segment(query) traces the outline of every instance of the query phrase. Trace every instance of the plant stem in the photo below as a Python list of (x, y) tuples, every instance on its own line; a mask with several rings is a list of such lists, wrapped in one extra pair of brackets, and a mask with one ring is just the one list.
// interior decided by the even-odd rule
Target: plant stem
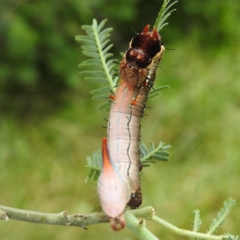
[(75, 214), (69, 215), (67, 211), (62, 211), (64, 212), (54, 214), (52, 213), (46, 213), (38, 212), (34, 211), (24, 210), (2, 206), (0, 204), (0, 219), (6, 220), (5, 218), (14, 219), (16, 220), (42, 224), (62, 225), (69, 226), (77, 226), (86, 229), (86, 226), (93, 224), (105, 222), (108, 222), (108, 218), (104, 213), (84, 214)]
[(144, 240), (158, 240), (158, 238), (151, 233), (145, 226), (145, 224), (144, 220), (140, 220), (140, 222), (132, 213), (131, 215), (130, 211), (126, 211), (128, 212), (125, 212), (126, 224), (127, 228), (139, 238), (139, 239)]
[(178, 228), (175, 226), (156, 216), (154, 214), (151, 219), (156, 222), (171, 230), (172, 231), (177, 234), (180, 235), (191, 237), (204, 239), (211, 240), (222, 240), (223, 238), (223, 236), (217, 236), (206, 234), (195, 232)]
[[(7, 221), (10, 219), (12, 219), (34, 223), (43, 224), (59, 225), (72, 226), (77, 226), (86, 229), (86, 226), (99, 223), (108, 222), (109, 220), (105, 213), (101, 212), (102, 213), (84, 214), (73, 214), (69, 215), (67, 211), (64, 211), (60, 213), (47, 213), (18, 209), (4, 206), (0, 205), (0, 219)], [(130, 213), (135, 215), (136, 217), (150, 219), (154, 213), (154, 209), (151, 207), (145, 207), (145, 208), (134, 210), (129, 210)]]
[[(64, 211), (60, 213), (45, 213), (33, 211), (17, 209), (0, 205), (0, 219), (7, 221), (10, 219), (12, 219), (34, 223), (43, 224), (55, 225), (74, 226), (80, 227), (87, 230), (86, 226), (95, 224), (100, 223), (109, 222), (109, 220), (105, 213), (81, 214), (73, 214), (69, 215), (67, 211)], [(148, 220), (152, 220), (162, 225), (177, 234), (194, 238), (198, 238), (212, 240), (220, 240), (224, 239), (224, 236), (217, 236), (195, 232), (178, 228), (162, 219), (154, 215), (155, 214), (154, 209), (150, 206), (144, 208), (133, 210), (128, 210), (125, 212), (126, 224), (127, 228), (135, 234), (139, 239), (146, 240), (157, 240), (158, 238), (151, 233), (145, 226), (144, 220), (139, 220), (136, 218), (143, 218)]]

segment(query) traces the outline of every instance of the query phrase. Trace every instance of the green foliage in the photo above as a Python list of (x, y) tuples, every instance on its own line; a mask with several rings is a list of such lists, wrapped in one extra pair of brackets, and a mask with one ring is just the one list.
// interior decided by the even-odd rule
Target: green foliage
[(102, 166), (102, 151), (100, 150), (97, 151), (95, 151), (92, 153), (92, 157), (87, 156), (86, 160), (87, 162), (87, 166), (85, 167), (90, 168), (90, 169), (89, 173), (85, 181), (87, 182), (89, 178), (90, 180), (92, 177), (94, 181), (98, 180)]
[[(108, 59), (114, 55), (108, 52), (114, 44), (109, 44), (110, 40), (109, 38), (112, 28), (107, 28), (103, 29), (104, 26), (107, 20), (104, 20), (98, 25), (96, 20), (94, 19), (91, 26), (87, 25), (82, 26), (83, 30), (85, 30), (88, 36), (82, 35), (75, 37), (76, 41), (82, 43), (81, 47), (83, 51), (81, 52), (85, 55), (91, 58), (91, 59), (83, 61), (79, 66), (82, 70), (79, 74), (86, 80), (93, 82), (108, 82), (110, 87), (111, 91), (114, 91), (114, 87), (116, 86), (118, 78), (116, 76), (113, 80), (111, 73), (114, 69), (115, 65), (113, 61)], [(101, 98), (102, 96), (103, 88), (101, 88), (91, 92), (97, 94), (101, 93)], [(100, 95), (94, 95), (95, 98)]]
[(104, 20), (98, 25), (97, 21), (94, 18), (92, 25), (85, 25), (81, 28), (86, 31), (87, 36), (81, 35), (75, 37), (76, 41), (82, 43), (82, 53), (90, 58), (90, 59), (83, 61), (79, 66), (81, 70), (80, 75), (86, 80), (97, 83), (101, 82), (109, 84), (105, 87), (101, 87), (90, 92), (93, 96), (92, 98), (95, 100), (101, 100), (105, 99), (105, 102), (97, 108), (102, 109), (110, 106), (110, 103), (107, 99), (110, 92), (115, 92), (118, 80), (118, 76), (113, 78), (113, 74), (111, 74), (114, 70), (116, 66), (114, 60), (108, 59), (114, 55), (108, 52), (114, 44), (109, 44), (110, 40), (109, 38), (112, 28), (103, 28), (107, 20)]
[(166, 85), (167, 86), (162, 86), (155, 88), (151, 89), (151, 90), (148, 96), (148, 99), (152, 98), (158, 95), (159, 95), (159, 93), (161, 90), (170, 88), (170, 87)]
[(229, 214), (231, 211), (233, 206), (235, 205), (236, 201), (231, 198), (224, 202), (223, 207), (219, 212), (217, 215), (218, 216), (214, 219), (213, 220), (210, 226), (208, 231), (207, 232), (208, 234), (212, 234), (216, 233), (221, 225), (223, 225), (225, 219)]
[[(218, 229), (222, 226), (226, 218), (230, 213), (232, 209), (236, 202), (234, 199), (230, 198), (228, 200), (223, 203), (223, 208), (218, 212), (217, 217), (213, 219), (212, 223), (211, 223), (208, 232), (207, 230), (207, 234), (211, 235), (215, 233), (217, 233)], [(196, 209), (196, 210), (193, 211), (194, 219), (192, 222), (192, 228), (193, 232), (198, 232), (202, 224), (202, 222), (200, 218), (200, 211)], [(238, 239), (238, 236), (234, 237), (233, 235), (229, 234), (225, 234), (223, 237), (223, 239), (230, 240)], [(191, 237), (190, 240), (204, 240), (201, 238), (195, 237)]]
[(223, 238), (223, 240), (238, 240), (239, 238), (239, 236), (236, 236), (236, 237), (230, 234), (226, 234)]
[[(193, 214), (194, 218), (192, 222), (191, 221), (192, 225), (192, 231), (197, 232), (198, 232), (202, 224), (202, 222), (200, 218), (200, 210), (197, 209), (193, 211)], [(192, 238), (189, 239), (193, 240), (197, 240), (198, 239)]]
[(171, 2), (171, 0), (164, 0), (164, 2), (154, 25), (157, 29), (159, 33), (163, 28), (163, 27), (167, 25), (169, 23), (166, 23), (167, 18), (171, 15), (172, 12), (176, 11), (176, 9), (171, 9), (172, 6), (178, 2), (176, 1)]
[[(87, 18), (84, 12), (84, 7), (79, 7), (79, 1), (68, 1), (64, 0), (60, 3), (54, 0), (50, 2), (45, 0), (36, 2), (19, 0), (21, 1), (1, 1), (0, 6), (0, 33), (1, 37), (0, 46), (1, 50), (0, 65), (0, 108), (4, 110), (5, 114), (12, 114), (25, 120), (31, 115), (41, 117), (53, 112), (63, 105), (63, 96), (67, 91), (72, 90), (77, 86), (76, 62), (79, 58), (74, 45), (73, 35), (79, 30), (78, 22)], [(66, 58), (68, 61), (61, 61)]]
[(140, 142), (140, 146), (141, 160), (143, 167), (148, 167), (150, 166), (149, 163), (153, 163), (157, 162), (153, 160), (162, 161), (169, 161), (169, 154), (166, 150), (170, 149), (172, 147), (169, 145), (165, 146), (164, 143), (160, 142), (156, 148), (153, 141), (151, 141), (149, 151), (146, 146), (143, 142)]
[[(177, 234), (180, 235), (189, 237), (189, 239), (194, 240), (205, 240), (203, 239), (210, 240), (229, 240), (238, 239), (238, 236), (234, 236), (230, 234), (227, 234), (218, 236), (208, 232), (206, 233), (198, 233), (197, 231), (199, 230), (200, 226), (202, 223), (200, 219), (200, 211), (198, 210), (193, 211), (194, 216), (193, 227), (193, 231), (192, 231), (181, 229), (177, 227), (155, 215), (152, 216), (151, 219), (156, 222), (160, 224)], [(234, 204), (235, 204), (235, 200), (234, 200), (230, 198), (225, 202), (224, 203), (224, 208), (219, 212), (222, 212), (217, 214), (219, 215), (220, 213), (222, 220), (225, 219), (228, 214), (226, 214), (226, 212), (230, 213), (229, 212)], [(219, 225), (219, 221), (218, 223), (214, 223), (215, 226)]]

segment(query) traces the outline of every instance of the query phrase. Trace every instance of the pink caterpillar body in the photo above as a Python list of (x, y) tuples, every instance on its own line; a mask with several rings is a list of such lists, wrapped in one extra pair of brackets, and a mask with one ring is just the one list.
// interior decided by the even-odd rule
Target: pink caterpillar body
[(121, 172), (117, 171), (115, 164), (110, 157), (108, 151), (107, 143), (107, 139), (103, 137), (102, 142), (102, 159), (103, 159), (101, 175), (100, 175), (98, 183), (98, 191), (101, 205), (105, 213), (110, 217), (110, 221), (112, 220), (114, 224), (112, 224), (112, 229), (116, 230), (124, 228), (125, 224), (124, 218), (122, 213), (125, 208), (126, 204), (129, 200), (129, 195), (130, 187), (128, 186), (128, 182), (124, 177)]
[(111, 96), (112, 102), (108, 124), (107, 142), (103, 138), (103, 165), (98, 184), (98, 192), (102, 209), (110, 219), (111, 225), (114, 230), (121, 230), (125, 225), (123, 213), (128, 203), (133, 209), (140, 206), (142, 201), (141, 196), (141, 190), (139, 174), (140, 164), (140, 152), (139, 148), (140, 134), (140, 120), (143, 115), (149, 91), (153, 85), (156, 71), (165, 49), (161, 43), (161, 39), (155, 28), (150, 33), (148, 24), (142, 32), (132, 39), (130, 46), (120, 64), (120, 82), (115, 94)]

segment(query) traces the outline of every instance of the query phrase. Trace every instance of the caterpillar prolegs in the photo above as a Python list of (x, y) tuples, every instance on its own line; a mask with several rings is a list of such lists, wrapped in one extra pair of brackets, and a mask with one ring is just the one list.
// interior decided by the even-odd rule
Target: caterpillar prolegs
[(102, 148), (103, 165), (98, 184), (98, 192), (102, 209), (110, 219), (111, 225), (114, 230), (119, 230), (125, 227), (125, 222), (123, 214), (127, 204), (134, 208), (141, 205), (141, 191), (139, 175), (140, 163), (140, 151), (139, 146), (141, 125), (140, 120), (144, 114), (144, 111), (149, 92), (154, 83), (156, 71), (160, 61), (164, 53), (165, 49), (161, 42), (161, 38), (155, 27), (151, 33), (149, 30), (149, 25), (147, 25), (142, 32), (136, 35), (131, 41), (123, 59), (120, 64), (120, 81), (115, 94), (111, 96), (112, 102), (108, 124), (107, 139), (103, 137)]

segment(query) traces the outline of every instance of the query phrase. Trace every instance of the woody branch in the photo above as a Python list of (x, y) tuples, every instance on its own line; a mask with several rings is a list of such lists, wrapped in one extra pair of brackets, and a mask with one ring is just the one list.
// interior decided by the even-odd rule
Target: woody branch
[[(109, 220), (105, 213), (82, 214), (78, 213), (72, 214), (68, 214), (68, 211), (63, 211), (60, 213), (47, 213), (18, 209), (4, 206), (0, 205), (0, 219), (7, 221), (11, 219), (28, 222), (42, 224), (56, 225), (73, 226), (82, 227), (80, 228), (86, 229), (86, 226), (95, 224), (100, 223), (108, 222)], [(135, 217), (140, 218), (150, 218), (154, 213), (154, 209), (151, 207), (145, 207), (145, 208), (134, 210), (128, 210), (128, 212), (132, 213)]]

